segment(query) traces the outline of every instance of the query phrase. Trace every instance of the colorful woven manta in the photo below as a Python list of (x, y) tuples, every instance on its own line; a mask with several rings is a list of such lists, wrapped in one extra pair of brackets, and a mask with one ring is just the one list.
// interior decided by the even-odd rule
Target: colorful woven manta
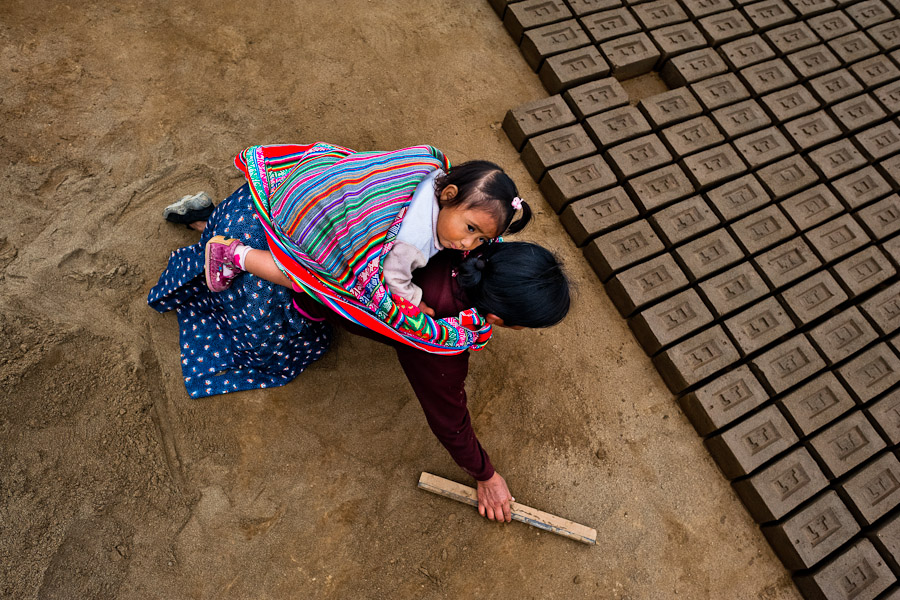
[(310, 145), (271, 145), (250, 147), (235, 158), (235, 165), (245, 174), (275, 261), (296, 286), (348, 319), (401, 342), (432, 353), (451, 354), (483, 347), (492, 335), (491, 327), (474, 308), (461, 312), (457, 318), (432, 319), (402, 298), (393, 298), (382, 277), (382, 261), (393, 246), (404, 215), (418, 184), (435, 169), (449, 170), (449, 163), (440, 151), (430, 146), (418, 146), (390, 152), (359, 152), (320, 142)]

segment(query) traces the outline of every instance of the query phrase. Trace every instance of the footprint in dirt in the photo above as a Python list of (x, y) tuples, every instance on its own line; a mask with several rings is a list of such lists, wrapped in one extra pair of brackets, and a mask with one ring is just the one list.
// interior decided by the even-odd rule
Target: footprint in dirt
[(133, 290), (143, 285), (144, 279), (138, 268), (117, 257), (101, 252), (89, 252), (81, 247), (64, 255), (57, 265), (61, 272), (69, 279), (86, 285), (88, 290), (99, 288), (117, 291), (128, 290)]

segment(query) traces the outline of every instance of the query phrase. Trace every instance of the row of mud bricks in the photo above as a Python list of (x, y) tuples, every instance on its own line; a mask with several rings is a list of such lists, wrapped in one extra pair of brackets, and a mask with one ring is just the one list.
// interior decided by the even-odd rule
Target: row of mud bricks
[[(604, 284), (607, 293), (659, 371), (721, 469), (806, 598), (849, 599), (900, 598), (900, 276), (900, 126), (900, 0), (490, 0), (550, 96), (510, 110), (502, 125), (545, 197)], [(619, 81), (656, 70), (670, 90), (633, 103)]]

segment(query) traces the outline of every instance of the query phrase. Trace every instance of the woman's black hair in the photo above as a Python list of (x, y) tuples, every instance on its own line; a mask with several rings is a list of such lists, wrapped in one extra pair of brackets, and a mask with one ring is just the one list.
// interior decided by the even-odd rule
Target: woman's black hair
[(459, 267), (457, 278), (470, 300), (482, 315), (494, 314), (501, 318), (506, 326), (522, 326), (532, 328), (548, 327), (561, 321), (566, 315), (570, 306), (569, 283), (556, 256), (541, 246), (525, 242), (503, 242), (485, 245), (464, 260)]
[(453, 184), (458, 188), (458, 192), (454, 198), (441, 203), (441, 208), (460, 206), (466, 208), (476, 208), (488, 212), (494, 216), (498, 226), (498, 235), (518, 233), (532, 219), (532, 211), (526, 202), (521, 202), (522, 217), (513, 221), (516, 210), (513, 206), (513, 200), (519, 196), (516, 185), (500, 166), (488, 161), (474, 160), (451, 166), (448, 173), (438, 176), (435, 182), (436, 195), (439, 197), (446, 186)]

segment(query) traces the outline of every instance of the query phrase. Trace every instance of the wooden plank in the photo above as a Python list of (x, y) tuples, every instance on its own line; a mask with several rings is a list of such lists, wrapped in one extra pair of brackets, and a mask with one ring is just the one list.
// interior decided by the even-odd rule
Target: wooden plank
[[(512, 519), (578, 541), (588, 544), (595, 544), (597, 536), (596, 530), (563, 518), (524, 505), (516, 502), (511, 502)], [(426, 472), (422, 472), (417, 486), (424, 490), (473, 506), (477, 507), (477, 491), (473, 488)]]

